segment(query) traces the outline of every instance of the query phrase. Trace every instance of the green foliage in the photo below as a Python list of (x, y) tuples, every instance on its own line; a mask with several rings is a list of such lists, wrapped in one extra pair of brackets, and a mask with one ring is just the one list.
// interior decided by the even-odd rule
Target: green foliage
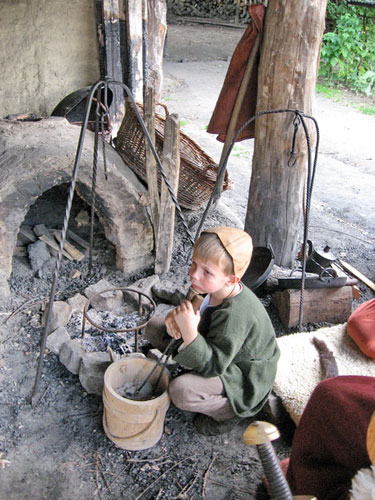
[(321, 53), (320, 74), (330, 85), (344, 86), (367, 95), (375, 95), (375, 21), (374, 10), (368, 8), (348, 5), (344, 2), (336, 2), (332, 0), (328, 0), (327, 9), (327, 24), (330, 30), (323, 36), (323, 44)]
[(375, 106), (360, 106), (359, 108), (362, 113), (370, 115), (375, 115)]

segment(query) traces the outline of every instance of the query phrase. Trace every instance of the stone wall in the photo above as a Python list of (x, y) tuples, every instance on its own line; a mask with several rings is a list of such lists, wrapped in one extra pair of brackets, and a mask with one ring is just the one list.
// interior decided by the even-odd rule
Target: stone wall
[(45, 116), (49, 115), (57, 103), (68, 94), (82, 87), (92, 84), (100, 78), (96, 29), (96, 13), (95, 0), (0, 0), (0, 17), (1, 21), (0, 40), (1, 89), (0, 118), (12, 114), (31, 112)]

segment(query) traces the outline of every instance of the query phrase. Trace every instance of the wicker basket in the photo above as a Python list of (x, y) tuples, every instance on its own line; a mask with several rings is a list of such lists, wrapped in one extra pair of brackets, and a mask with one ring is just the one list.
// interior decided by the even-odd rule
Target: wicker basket
[[(217, 178), (218, 166), (195, 142), (184, 133), (180, 131), (180, 168), (179, 187), (177, 197), (180, 205), (185, 208), (195, 209), (205, 204), (208, 200), (213, 190)], [(125, 163), (146, 183), (145, 150), (145, 140), (144, 135), (131, 101), (126, 100), (125, 115), (115, 141), (115, 146)], [(163, 151), (165, 118), (155, 112), (155, 135), (156, 149), (161, 160)], [(226, 171), (223, 186), (223, 190), (229, 189), (231, 184)], [(161, 184), (161, 176), (159, 171), (158, 176), (159, 193)], [(143, 115), (143, 109), (141, 104), (137, 103), (141, 115)], [(168, 110), (165, 105), (161, 105), (165, 110), (168, 117)]]

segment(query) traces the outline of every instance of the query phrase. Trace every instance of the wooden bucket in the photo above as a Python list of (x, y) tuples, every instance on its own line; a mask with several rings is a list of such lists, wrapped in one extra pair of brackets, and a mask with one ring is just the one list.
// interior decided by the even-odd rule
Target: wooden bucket
[[(128, 357), (119, 360), (111, 364), (107, 369), (104, 376), (103, 401), (103, 425), (106, 436), (119, 447), (126, 450), (143, 450), (151, 447), (159, 441), (162, 436), (166, 412), (170, 404), (170, 399), (167, 391), (170, 375), (165, 369), (158, 384), (161, 394), (153, 399), (142, 401), (128, 399), (118, 394), (115, 390), (129, 382), (140, 386), (155, 366), (156, 362), (150, 359), (135, 357)], [(158, 380), (161, 369), (158, 365), (149, 380), (150, 384), (154, 386)]]

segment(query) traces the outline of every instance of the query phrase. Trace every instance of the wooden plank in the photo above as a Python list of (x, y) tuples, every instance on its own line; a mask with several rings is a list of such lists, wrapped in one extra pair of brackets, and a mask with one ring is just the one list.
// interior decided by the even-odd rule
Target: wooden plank
[(37, 241), (37, 238), (34, 232), (26, 228), (21, 226), (18, 234), (22, 242), (29, 244)]
[(128, 65), (127, 69), (128, 73), (128, 85), (133, 94), (134, 98), (143, 103), (143, 54), (142, 31), (142, 2), (131, 0), (125, 0), (125, 11), (127, 40), (126, 41), (128, 52)]
[(369, 288), (374, 292), (375, 292), (375, 283), (373, 282), (364, 275), (350, 264), (340, 259), (339, 261), (344, 269), (361, 281)]
[[(160, 209), (160, 202), (157, 181), (157, 175), (158, 167), (155, 158), (147, 141), (146, 142), (145, 154), (146, 170), (147, 182), (150, 199), (150, 206), (154, 232), (155, 241), (157, 241), (158, 236)], [(145, 93), (144, 112), (145, 125), (149, 133), (154, 145), (155, 145), (155, 106), (153, 88), (147, 85)]]
[[(39, 236), (39, 239), (43, 241), (51, 248), (57, 252), (58, 252), (59, 248), (59, 246), (56, 242), (56, 241), (46, 235), (43, 235), (43, 234)], [(69, 253), (67, 253), (63, 248), (62, 252), (62, 256), (63, 255), (67, 258), (72, 261), (73, 259)]]
[[(120, 47), (120, 17), (124, 14), (120, 12), (119, 3), (111, 0), (102, 0), (104, 36), (105, 69), (107, 77), (115, 81), (123, 82), (123, 76), (122, 59)], [(108, 85), (113, 93), (113, 100), (109, 110), (110, 117), (113, 130), (117, 132), (125, 113), (124, 91), (119, 85)]]
[[(45, 239), (50, 241), (51, 244), (48, 245), (50, 249), (50, 253), (55, 257), (57, 257), (58, 253), (58, 245), (57, 245), (55, 240), (47, 228), (44, 224), (38, 224), (33, 227), (33, 230), (36, 235), (40, 240), (42, 235)], [(53, 246), (54, 243), (57, 247)], [(47, 241), (44, 242), (47, 243)]]
[[(175, 207), (165, 183), (162, 180), (161, 193), (161, 198), (160, 219), (156, 249), (155, 274), (161, 274), (169, 270), (172, 256), (173, 242), (175, 219)], [(163, 153), (163, 166), (173, 191), (176, 197), (178, 189), (180, 166), (180, 146), (179, 119), (177, 114), (172, 114), (168, 116), (165, 125), (165, 133)]]
[(163, 73), (163, 61), (164, 47), (167, 29), (167, 6), (165, 0), (147, 0), (148, 9), (147, 26), (147, 33), (148, 37), (147, 42), (147, 84), (152, 85), (154, 92), (154, 98), (156, 102), (161, 101)]
[[(79, 262), (83, 260), (86, 256), (81, 252), (68, 241), (66, 239), (64, 242), (64, 249), (70, 254), (73, 259)], [(53, 233), (58, 242), (60, 242), (62, 238), (62, 232), (58, 230), (54, 230)]]
[[(352, 311), (352, 286), (344, 286), (338, 288), (316, 289), (308, 289), (304, 291), (303, 324), (312, 323), (327, 322), (337, 324), (346, 322)], [(299, 322), (300, 294), (300, 290), (294, 290), (289, 289), (282, 291), (278, 291), (273, 294), (272, 301), (278, 311), (282, 323), (288, 328), (297, 326)]]
[(82, 247), (88, 250), (89, 248), (90, 250), (90, 244), (85, 240), (78, 235), (72, 231), (68, 229), (67, 232), (67, 236), (71, 239), (77, 243)]

